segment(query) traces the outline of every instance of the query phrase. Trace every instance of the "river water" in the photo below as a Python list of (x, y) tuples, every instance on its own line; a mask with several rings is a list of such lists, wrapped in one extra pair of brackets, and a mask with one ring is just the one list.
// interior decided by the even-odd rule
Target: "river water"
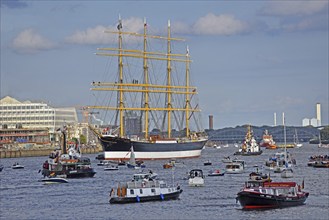
[[(6, 166), (0, 174), (1, 181), (0, 204), (0, 219), (106, 219), (257, 219), (329, 219), (329, 169), (307, 167), (308, 157), (312, 155), (325, 154), (329, 155), (329, 149), (319, 148), (315, 145), (304, 144), (302, 148), (289, 150), (298, 163), (294, 169), (294, 178), (288, 181), (295, 181), (300, 184), (305, 180), (305, 190), (311, 193), (305, 205), (290, 208), (256, 211), (244, 211), (236, 200), (236, 195), (248, 178), (249, 173), (255, 170), (254, 165), (262, 166), (269, 157), (279, 150), (264, 150), (263, 155), (248, 157), (239, 157), (246, 161), (246, 169), (244, 174), (226, 174), (222, 176), (205, 178), (205, 186), (196, 188), (189, 187), (186, 178), (186, 174), (190, 169), (201, 168), (206, 175), (209, 170), (225, 168), (222, 160), (224, 156), (231, 156), (238, 149), (232, 146), (220, 149), (208, 148), (204, 149), (200, 158), (180, 160), (185, 164), (181, 167), (177, 167), (174, 171), (161, 168), (166, 160), (146, 161), (146, 171), (150, 169), (158, 174), (158, 178), (163, 179), (170, 183), (174, 182), (179, 184), (183, 190), (179, 200), (126, 204), (121, 205), (115, 204), (109, 204), (109, 193), (111, 188), (116, 186), (118, 181), (124, 182), (130, 180), (135, 170), (122, 167), (117, 171), (104, 171), (103, 167), (97, 166), (96, 154), (85, 155), (92, 159), (92, 164), (97, 172), (94, 178), (70, 179), (68, 184), (60, 184), (44, 185), (39, 181), (42, 177), (38, 172), (47, 157), (40, 157), (1, 159), (0, 164)], [(26, 169), (14, 170), (9, 167), (16, 162), (24, 165)], [(271, 173), (271, 178), (275, 181), (282, 180), (279, 174)], [(204, 166), (203, 162), (209, 159), (213, 162), (211, 166)]]

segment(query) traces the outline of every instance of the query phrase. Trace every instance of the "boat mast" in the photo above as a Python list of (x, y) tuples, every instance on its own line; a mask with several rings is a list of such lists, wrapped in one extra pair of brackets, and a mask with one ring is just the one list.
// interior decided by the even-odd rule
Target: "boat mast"
[(119, 31), (118, 36), (118, 40), (119, 40), (118, 44), (119, 48), (118, 52), (119, 54), (118, 58), (119, 70), (119, 104), (120, 122), (120, 137), (123, 137), (124, 135), (124, 114), (123, 95), (123, 85), (122, 87), (123, 79), (123, 70), (122, 51), (122, 32), (121, 34), (122, 24), (121, 17), (119, 14), (119, 23), (117, 27), (118, 31)]
[(144, 101), (145, 114), (145, 124), (144, 122), (145, 130), (145, 139), (148, 139), (148, 135), (149, 131), (148, 130), (149, 126), (148, 122), (149, 118), (149, 110), (148, 112), (149, 104), (149, 95), (148, 90), (149, 78), (148, 74), (147, 55), (147, 26), (146, 19), (144, 19), (144, 52), (143, 59), (144, 77), (144, 86), (145, 84), (144, 91), (145, 89), (144, 98), (145, 98)]
[(284, 156), (285, 154), (285, 163), (287, 163), (287, 157), (286, 142), (286, 131), (285, 124), (285, 120), (284, 111), (282, 114), (283, 125), (284, 131), (284, 140), (285, 152)]
[(189, 101), (190, 103), (189, 96), (189, 65), (190, 56), (189, 53), (189, 49), (187, 45), (186, 58), (187, 62), (186, 63), (186, 101), (185, 99), (186, 105), (185, 119), (186, 121), (186, 137), (189, 137)]
[(171, 55), (170, 57), (171, 51), (171, 47), (170, 40), (171, 36), (170, 27), (170, 20), (168, 20), (168, 27), (167, 46), (167, 87), (168, 94), (167, 92), (167, 98), (168, 104), (167, 102), (168, 124), (168, 138), (171, 138), (171, 107), (172, 109), (171, 102), (171, 87), (170, 89), (171, 83)]

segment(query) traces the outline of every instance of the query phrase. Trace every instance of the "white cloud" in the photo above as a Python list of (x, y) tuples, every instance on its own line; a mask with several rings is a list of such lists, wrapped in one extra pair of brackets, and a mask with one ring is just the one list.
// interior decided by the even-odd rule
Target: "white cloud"
[(281, 16), (300, 15), (310, 15), (315, 14), (327, 8), (328, 6), (328, 1), (293, 1), (287, 0), (285, 1), (275, 1), (267, 3), (261, 10), (261, 14), (265, 15), (276, 16)]
[(192, 27), (189, 25), (183, 22), (178, 21), (171, 24), (172, 29), (171, 27), (172, 32), (177, 33), (192, 33)]
[(327, 30), (328, 28), (328, 21), (325, 20), (326, 18), (323, 19), (322, 17), (306, 17), (308, 18), (304, 18), (295, 23), (288, 23), (282, 24), (282, 29), (289, 32), (297, 31), (314, 30), (320, 30), (322, 29)]
[(15, 50), (20, 53), (36, 53), (40, 51), (41, 50), (47, 50), (51, 49), (55, 47), (55, 44), (49, 40), (37, 33), (35, 30), (31, 29), (26, 29), (17, 35), (15, 39), (13, 40), (12, 45)]
[(211, 13), (210, 13), (205, 16), (198, 19), (196, 23), (193, 26), (193, 32), (197, 34), (208, 35), (232, 35), (242, 33), (246, 31), (247, 31), (248, 27), (247, 23), (234, 18), (234, 16), (225, 14), (223, 15), (218, 15), (218, 16)]
[[(107, 34), (103, 32), (106, 31), (117, 31), (117, 30), (116, 26), (110, 26), (106, 27), (101, 25), (96, 26), (96, 27), (81, 31), (77, 31), (70, 36), (67, 37), (66, 40), (68, 43), (83, 44), (104, 44), (113, 43), (117, 41), (117, 39), (115, 35)], [(143, 20), (140, 18), (135, 18), (134, 17), (127, 19), (123, 19), (122, 22), (123, 27), (122, 31), (127, 32), (131, 32), (135, 33), (140, 32), (143, 30)], [(129, 38), (128, 35), (127, 38)]]

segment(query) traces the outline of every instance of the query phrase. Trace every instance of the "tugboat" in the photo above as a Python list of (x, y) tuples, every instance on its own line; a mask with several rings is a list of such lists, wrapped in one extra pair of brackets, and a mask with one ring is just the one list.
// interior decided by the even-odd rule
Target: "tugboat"
[(276, 145), (274, 140), (273, 139), (272, 135), (269, 134), (267, 129), (266, 131), (265, 129), (264, 135), (263, 133), (263, 138), (260, 144), (261, 147), (265, 147), (267, 149), (277, 149), (278, 146)]
[(244, 187), (237, 195), (236, 199), (241, 205), (245, 209), (256, 209), (281, 208), (295, 206), (303, 205), (308, 197), (310, 193), (301, 191), (301, 188), (304, 188), (304, 181), (301, 186), (294, 182), (269, 182), (247, 181)]
[(66, 148), (66, 133), (64, 128), (62, 132), (63, 138), (63, 153), (61, 153), (61, 150), (57, 150), (49, 155), (49, 158), (43, 164), (42, 175), (45, 177), (57, 177), (57, 176), (69, 178), (93, 177), (96, 173), (92, 167), (91, 168), (91, 163), (89, 158), (81, 156), (80, 149), (78, 145), (69, 147), (68, 154)]
[(248, 126), (247, 133), (245, 137), (245, 139), (241, 147), (242, 148), (238, 150), (240, 151), (235, 152), (234, 155), (251, 156), (258, 155), (262, 154), (262, 150), (260, 150), (260, 148), (255, 139), (253, 135), (253, 133), (250, 126)]
[(151, 173), (139, 173), (133, 175), (133, 180), (125, 183), (119, 183), (117, 189), (111, 189), (109, 202), (112, 204), (118, 203), (116, 204), (132, 203), (154, 201), (158, 201), (178, 199), (183, 190), (178, 186), (170, 186), (165, 182), (161, 180), (157, 180), (151, 177)]

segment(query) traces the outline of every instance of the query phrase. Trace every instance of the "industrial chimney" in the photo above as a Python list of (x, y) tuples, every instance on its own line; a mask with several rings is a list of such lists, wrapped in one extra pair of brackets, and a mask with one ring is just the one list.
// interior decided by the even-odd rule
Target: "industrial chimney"
[(320, 126), (321, 126), (321, 105), (322, 104), (318, 103), (316, 105), (316, 113), (317, 125)]
[(274, 126), (277, 126), (277, 122), (276, 119), (277, 121), (276, 116), (276, 111), (274, 114)]
[(209, 130), (213, 130), (213, 115), (209, 115)]

